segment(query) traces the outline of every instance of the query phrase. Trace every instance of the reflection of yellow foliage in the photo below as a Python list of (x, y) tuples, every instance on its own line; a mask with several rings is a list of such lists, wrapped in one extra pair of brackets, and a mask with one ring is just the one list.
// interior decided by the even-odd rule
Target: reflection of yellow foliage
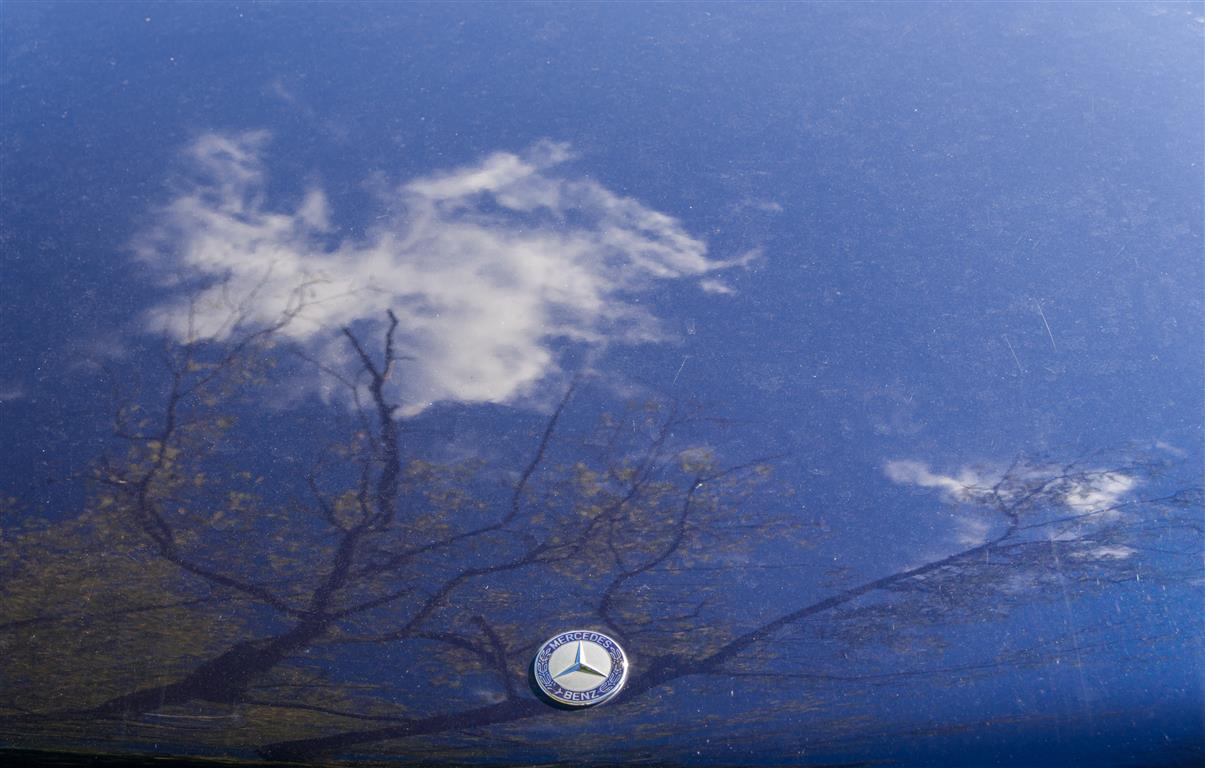
[[(57, 713), (53, 721), (2, 726), (26, 742), (49, 734), (80, 711), (79, 736), (114, 736), (119, 712), (125, 739), (186, 738), (188, 743), (245, 748), (522, 701), (532, 642), (562, 626), (612, 628), (637, 659), (658, 656), (684, 672), (661, 680), (656, 695), (635, 700), (611, 721), (629, 734), (678, 738), (788, 712), (811, 712), (817, 701), (785, 686), (718, 719), (668, 725), (658, 719), (688, 696), (709, 694), (699, 681), (809, 665), (754, 632), (795, 611), (772, 630), (781, 641), (812, 615), (805, 600), (773, 617), (754, 613), (765, 608), (740, 603), (758, 583), (744, 567), (762, 564), (767, 551), (785, 562), (812, 545), (797, 512), (761, 503), (771, 470), (765, 462), (729, 467), (709, 445), (687, 441), (689, 419), (676, 404), (636, 403), (618, 415), (604, 414), (588, 439), (563, 449), (550, 419), (529, 465), (487, 466), (478, 458), (451, 460), (405, 455), (393, 406), (381, 392), (388, 371), (346, 331), (375, 389), (366, 424), (320, 448), (298, 476), (264, 476), (236, 465), (259, 444), (252, 427), (218, 411), (251, 400), (272, 365), (257, 348), (242, 357), (200, 363), (182, 352), (165, 416), (131, 405), (117, 409), (122, 455), (97, 459), (86, 512), (40, 520), (29, 517), (0, 541), (0, 714)], [(828, 631), (851, 647), (874, 642), (899, 657), (937, 649), (895, 627), (949, 621), (957, 609), (992, 596), (1005, 567), (979, 573), (954, 557), (889, 576), (868, 587), (849, 586), (851, 572), (832, 573), (839, 598), (818, 601), (829, 628), (808, 624), (806, 632)], [(857, 598), (886, 588), (923, 599), (859, 605)], [(601, 750), (616, 734), (584, 730), (574, 743)], [(477, 735), (441, 734), (464, 747), (444, 754), (473, 754)], [(518, 732), (518, 725), (499, 725), (494, 734)]]
[(4, 681), (0, 710), (37, 711), (87, 707), (127, 691), (132, 681), (145, 685), (170, 681), (234, 640), (243, 632), (242, 621), (231, 620), (229, 604), (223, 613), (204, 585), (182, 578), (179, 570), (155, 556), (129, 524), (114, 512), (110, 497), (97, 506), (104, 507), (62, 523), (31, 521), (0, 543), (0, 561), (5, 562), (6, 576), (0, 586), (0, 676)]

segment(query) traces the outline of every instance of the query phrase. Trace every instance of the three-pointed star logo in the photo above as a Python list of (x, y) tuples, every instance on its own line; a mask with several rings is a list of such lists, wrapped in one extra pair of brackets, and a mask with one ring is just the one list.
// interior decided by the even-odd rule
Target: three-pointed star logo
[(568, 667), (554, 676), (554, 678), (559, 678), (574, 672), (582, 672), (604, 678), (608, 675), (591, 665), (585, 656), (583, 642), (579, 640), (577, 646), (574, 662)]

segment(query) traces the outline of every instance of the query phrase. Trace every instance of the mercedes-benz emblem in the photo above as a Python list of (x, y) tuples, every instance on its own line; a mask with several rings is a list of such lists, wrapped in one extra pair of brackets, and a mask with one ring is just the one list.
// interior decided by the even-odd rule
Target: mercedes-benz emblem
[(589, 706), (599, 704), (615, 696), (623, 686), (627, 678), (628, 664), (624, 651), (614, 639), (600, 632), (588, 630), (571, 630), (557, 634), (541, 645), (534, 660), (534, 676), (541, 690), (554, 701), (571, 706)]

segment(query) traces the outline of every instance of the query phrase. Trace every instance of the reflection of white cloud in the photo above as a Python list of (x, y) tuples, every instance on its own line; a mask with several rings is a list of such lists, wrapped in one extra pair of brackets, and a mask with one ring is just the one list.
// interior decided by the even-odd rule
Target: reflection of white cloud
[(1137, 478), (1117, 471), (1083, 469), (1065, 478), (1060, 478), (1058, 467), (1029, 466), (1013, 469), (1009, 482), (1002, 483), (1003, 473), (970, 466), (961, 467), (955, 476), (933, 472), (926, 463), (909, 460), (892, 460), (885, 464), (884, 471), (888, 478), (899, 484), (940, 489), (948, 501), (966, 503), (983, 502), (992, 497), (1005, 501), (1020, 493), (1047, 483), (1047, 496), (1062, 506), (1077, 512), (1105, 512), (1118, 505), (1123, 497), (1137, 486)]
[[(156, 225), (137, 241), (143, 259), (202, 288), (192, 301), (180, 296), (157, 307), (148, 316), (151, 326), (178, 339), (225, 339), (242, 328), (269, 325), (288, 312), (296, 316), (280, 333), (329, 361), (346, 352), (331, 330), (364, 321), (379, 322), (391, 308), (399, 317), (400, 351), (416, 360), (404, 373), (401, 395), (410, 414), (435, 401), (506, 402), (521, 398), (558, 367), (550, 342), (559, 339), (594, 345), (647, 342), (665, 338), (659, 323), (634, 297), (656, 280), (700, 278), (732, 263), (708, 259), (704, 242), (689, 235), (677, 220), (611, 192), (595, 182), (557, 177), (551, 170), (571, 156), (565, 144), (542, 142), (522, 155), (498, 152), (477, 164), (413, 180), (391, 191), (382, 207), (406, 211), (357, 241), (335, 237), (325, 194), (315, 188), (292, 210), (272, 210), (265, 202), (266, 172), (260, 156), (268, 134), (255, 132), (232, 136), (212, 134), (200, 138), (188, 152), (201, 177), (160, 210)], [(700, 287), (711, 292), (731, 292), (727, 285), (706, 279)]]
[[(1013, 467), (1006, 478), (1004, 472), (965, 466), (952, 475), (935, 472), (925, 463), (911, 460), (894, 460), (885, 463), (884, 472), (895, 483), (939, 490), (944, 501), (964, 507), (955, 518), (954, 538), (961, 547), (974, 547), (986, 542), (993, 523), (978, 513), (967, 510), (966, 505), (988, 505), (992, 502), (1020, 501), (1034, 494), (1044, 502), (1050, 518), (1072, 518), (1046, 533), (1052, 541), (1073, 541), (1081, 539), (1091, 530), (1103, 523), (1118, 519), (1123, 498), (1139, 484), (1136, 478), (1119, 471), (1082, 469), (1065, 476), (1061, 467), (1036, 465)], [(1076, 554), (1082, 559), (1125, 559), (1135, 551), (1125, 546), (1097, 546)]]
[(889, 479), (899, 484), (941, 489), (950, 500), (963, 502), (971, 501), (987, 492), (1000, 478), (985, 477), (977, 468), (964, 467), (956, 477), (932, 472), (925, 463), (909, 460), (893, 460), (886, 463), (884, 470)]
[(956, 523), (957, 527), (956, 540), (962, 547), (974, 547), (984, 543), (987, 539), (991, 526), (989, 522), (981, 518), (967, 515), (957, 518)]
[(1154, 448), (1161, 450), (1179, 458), (1185, 458), (1188, 456), (1188, 452), (1172, 444), (1162, 440), (1156, 440), (1154, 444)]
[(1073, 554), (1077, 559), (1100, 560), (1114, 560), (1127, 559), (1135, 554), (1136, 550), (1130, 547), (1122, 545), (1103, 545), (1090, 548)]
[(25, 398), (25, 389), (19, 384), (14, 383), (8, 384), (4, 383), (0, 383), (0, 403), (16, 401)]
[(762, 212), (775, 214), (780, 213), (784, 210), (782, 205), (776, 201), (763, 199), (751, 198), (746, 198), (739, 201), (731, 207), (738, 211), (750, 209)]
[(1061, 498), (1065, 505), (1074, 509), (1084, 511), (1101, 511), (1116, 506), (1122, 497), (1136, 486), (1136, 479), (1122, 473), (1105, 471), (1091, 473), (1081, 478), (1077, 478), (1069, 483)]
[(717, 279), (705, 279), (699, 282), (699, 286), (704, 292), (723, 295), (730, 295), (735, 293), (736, 291), (726, 283)]

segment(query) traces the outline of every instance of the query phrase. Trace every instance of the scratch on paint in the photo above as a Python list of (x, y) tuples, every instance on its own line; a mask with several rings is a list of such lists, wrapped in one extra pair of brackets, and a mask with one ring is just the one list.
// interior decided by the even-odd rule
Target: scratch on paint
[(688, 355), (683, 357), (682, 363), (677, 371), (671, 384), (672, 387), (677, 381), (684, 368), (686, 363), (690, 356)]
[(1057, 353), (1057, 347), (1049, 324), (1040, 303), (1035, 298), (1033, 301), (1043, 322), (1049, 339), (1052, 346), (1052, 350)]
[(1014, 349), (1006, 335), (1001, 334), (1015, 362), (1019, 372), (1023, 374), (1025, 372)]

